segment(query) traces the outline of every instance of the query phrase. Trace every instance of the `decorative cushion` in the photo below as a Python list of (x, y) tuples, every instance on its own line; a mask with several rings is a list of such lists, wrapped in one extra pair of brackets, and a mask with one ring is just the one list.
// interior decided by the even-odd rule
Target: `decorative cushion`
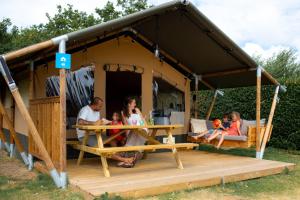
[(213, 129), (213, 125), (212, 121), (207, 120), (206, 123), (207, 128), (208, 130)]
[(197, 119), (191, 118), (191, 131), (194, 133), (200, 133), (204, 131), (208, 130), (206, 122), (206, 120), (202, 119)]
[[(242, 119), (241, 122), (241, 126), (240, 131), (241, 129), (241, 135), (243, 136), (247, 136), (248, 131), (248, 127), (251, 126), (256, 126), (256, 120), (248, 120)], [(265, 119), (261, 119), (260, 121), (261, 125), (264, 125), (266, 120)]]

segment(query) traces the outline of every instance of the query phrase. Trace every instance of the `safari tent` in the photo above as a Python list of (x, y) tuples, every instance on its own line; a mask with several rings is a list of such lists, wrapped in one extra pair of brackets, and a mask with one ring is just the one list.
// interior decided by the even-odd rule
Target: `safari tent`
[[(191, 91), (205, 90), (215, 90), (217, 95), (221, 89), (249, 86), (256, 86), (257, 90), (256, 115), (257, 126), (255, 130), (257, 157), (261, 159), (271, 128), (278, 90), (286, 89), (267, 72), (263, 69), (206, 17), (191, 3), (187, 1), (172, 1), (127, 16), (70, 33), (21, 49), (2, 55), (0, 68), (2, 75), (0, 84), (1, 98), (2, 130), (11, 137), (2, 138), (2, 143), (14, 141), (19, 152), (23, 152), (22, 157), (25, 163), (50, 173), (59, 186), (65, 186), (68, 172), (67, 157), (67, 140), (76, 138), (75, 130), (72, 126), (79, 108), (87, 104), (92, 96), (98, 96), (104, 99), (105, 105), (100, 113), (104, 117), (109, 118), (112, 112), (121, 108), (123, 98), (127, 95), (137, 96), (143, 114), (147, 116), (155, 114), (154, 119), (156, 124), (180, 123), (185, 126), (175, 132), (179, 140), (183, 140), (190, 129), (190, 119), (199, 117), (192, 110), (195, 98), (191, 95)], [(260, 107), (261, 85), (277, 85), (270, 114), (264, 131), (260, 131)], [(57, 52), (71, 54), (71, 69), (55, 69), (55, 56)]]

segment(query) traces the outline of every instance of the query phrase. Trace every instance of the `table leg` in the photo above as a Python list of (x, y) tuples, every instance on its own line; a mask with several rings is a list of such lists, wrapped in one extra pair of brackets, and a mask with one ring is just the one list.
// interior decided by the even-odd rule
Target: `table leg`
[[(153, 133), (152, 131), (152, 133), (150, 136), (143, 130), (131, 130), (134, 132), (137, 134), (138, 134), (147, 139), (147, 143), (152, 144), (162, 144), (158, 141), (154, 139), (156, 138), (154, 138), (157, 130), (152, 130), (156, 132)], [(154, 136), (151, 135), (153, 134)]]
[[(153, 129), (151, 134), (150, 137), (154, 139), (156, 142), (157, 140), (155, 138), (156, 134), (158, 130), (157, 129)], [(160, 144), (160, 142), (156, 143), (159, 144)]]
[[(108, 167), (107, 159), (105, 155), (101, 154), (100, 156), (103, 170), (105, 177), (110, 177), (110, 173)], [(98, 144), (98, 148), (100, 149), (104, 148), (102, 137), (102, 131), (100, 132), (96, 132), (96, 135)]]
[[(175, 158), (177, 165), (177, 166), (179, 169), (183, 169), (183, 167), (182, 163), (180, 159), (176, 148), (172, 148), (172, 152)], [(170, 144), (174, 144), (173, 140), (172, 139), (172, 134), (170, 129), (168, 129), (166, 130), (168, 137), (168, 143)]]
[[(84, 151), (82, 150), (80, 150), (79, 156), (77, 161), (77, 165), (81, 165), (80, 164), (82, 161), (84, 155)], [(86, 132), (83, 139), (82, 144), (84, 146), (86, 146), (88, 140), (89, 134), (90, 133), (86, 131)]]

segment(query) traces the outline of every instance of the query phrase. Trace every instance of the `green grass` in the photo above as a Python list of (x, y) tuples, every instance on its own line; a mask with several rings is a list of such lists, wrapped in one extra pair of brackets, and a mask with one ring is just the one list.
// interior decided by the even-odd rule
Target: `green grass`
[(20, 199), (24, 200), (29, 199), (54, 199), (61, 200), (59, 199), (70, 200), (84, 200), (83, 196), (79, 193), (77, 193), (67, 189), (65, 190), (57, 189), (52, 180), (49, 176), (40, 174), (35, 180), (29, 181), (24, 181), (16, 180), (2, 176), (0, 176), (0, 199), (10, 200), (11, 199), (16, 199), (16, 200)]
[[(220, 192), (226, 192), (232, 194), (241, 196), (254, 197), (260, 194), (264, 193), (274, 194), (279, 193), (283, 191), (292, 191), (296, 188), (300, 188), (300, 152), (290, 152), (285, 150), (281, 150), (272, 148), (268, 148), (265, 154), (264, 159), (273, 160), (292, 163), (296, 163), (296, 168), (291, 172), (287, 169), (279, 175), (268, 176), (263, 178), (254, 179), (245, 181), (226, 184), (224, 189), (219, 186), (215, 186), (213, 189)], [(255, 155), (255, 150), (241, 150), (240, 153), (237, 153), (238, 150), (233, 150), (235, 155)]]

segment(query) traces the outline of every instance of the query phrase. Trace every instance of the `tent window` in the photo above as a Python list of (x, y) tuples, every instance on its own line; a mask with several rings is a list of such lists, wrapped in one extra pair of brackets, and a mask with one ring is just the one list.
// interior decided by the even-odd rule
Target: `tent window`
[[(94, 96), (94, 67), (85, 67), (73, 72), (67, 73), (66, 78), (67, 86), (66, 90), (67, 116), (67, 128), (69, 128), (76, 123), (77, 114), (82, 107), (90, 103)], [(59, 96), (59, 76), (51, 76), (46, 79), (46, 97), (55, 96)]]
[(176, 88), (176, 86), (171, 84), (168, 82), (162, 79), (163, 78), (154, 77), (153, 80), (153, 109), (154, 121), (158, 124), (169, 124), (170, 122), (170, 117), (172, 112), (184, 112), (185, 110), (184, 93)]

